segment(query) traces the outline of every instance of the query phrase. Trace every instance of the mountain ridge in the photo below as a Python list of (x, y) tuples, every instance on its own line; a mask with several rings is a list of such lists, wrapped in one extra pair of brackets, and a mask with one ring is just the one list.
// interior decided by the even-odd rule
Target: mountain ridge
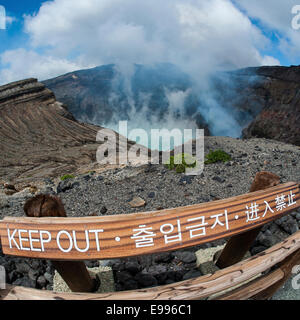
[[(177, 124), (184, 121), (204, 130), (206, 135), (222, 135), (229, 136), (236, 135), (244, 138), (257, 137), (263, 137), (294, 144), (300, 145), (300, 101), (298, 97), (300, 90), (300, 66), (285, 67), (277, 66), (253, 67), (214, 74), (208, 81), (208, 92), (201, 93), (197, 88), (193, 88), (193, 80), (178, 68), (169, 64), (161, 64), (154, 67), (135, 65), (135, 73), (126, 80), (121, 77), (116, 80), (117, 72), (111, 64), (90, 69), (76, 71), (51, 79), (42, 82), (54, 92), (58, 99), (68, 106), (70, 111), (77, 120), (104, 126), (110, 125), (114, 121), (135, 119), (134, 114), (142, 112), (145, 123), (141, 123), (141, 114), (136, 121), (138, 126), (164, 124), (168, 121)], [(130, 81), (131, 93), (125, 92), (123, 86), (125, 81)], [(181, 95), (183, 101), (181, 107), (171, 104)], [(287, 124), (282, 127), (282, 119), (286, 119)], [(227, 122), (229, 123), (225, 129), (219, 128)], [(227, 131), (236, 126), (234, 133)], [(225, 113), (224, 119), (216, 121), (218, 117), (222, 117)], [(293, 112), (295, 117), (290, 117)]]

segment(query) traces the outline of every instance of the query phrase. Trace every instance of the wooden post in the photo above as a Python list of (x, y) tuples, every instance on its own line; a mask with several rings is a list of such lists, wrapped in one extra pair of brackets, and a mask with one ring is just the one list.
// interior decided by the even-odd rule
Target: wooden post
[[(218, 258), (216, 262), (216, 266), (222, 269), (230, 266), (242, 260), (245, 255), (250, 248), (262, 228), (260, 226), (259, 228), (253, 229), (247, 232), (234, 236), (230, 238), (225, 247)], [(251, 192), (262, 190), (278, 185), (280, 182), (280, 178), (276, 175), (272, 173), (268, 172), (260, 172), (257, 173), (251, 186), (250, 191)]]
[[(92, 279), (83, 261), (51, 261), (54, 267), (64, 280), (73, 292), (93, 292), (96, 288), (96, 280)], [(46, 195), (40, 195), (29, 200), (24, 204), (24, 209), (26, 216), (31, 217), (67, 217), (63, 204), (60, 198), (56, 196)]]

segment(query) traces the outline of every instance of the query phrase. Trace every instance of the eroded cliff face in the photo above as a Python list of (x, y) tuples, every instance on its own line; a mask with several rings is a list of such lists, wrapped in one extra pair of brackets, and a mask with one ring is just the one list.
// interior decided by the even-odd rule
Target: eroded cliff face
[(300, 146), (300, 67), (262, 67), (260, 68), (251, 68), (240, 71), (244, 77), (254, 73), (262, 79), (260, 87), (260, 91), (257, 95), (263, 97), (263, 108), (247, 128), (243, 130), (243, 138), (262, 137), (272, 139)]
[(55, 177), (74, 172), (84, 165), (90, 165), (96, 162), (96, 152), (101, 143), (95, 140), (100, 127), (77, 122), (64, 106), (56, 100), (54, 94), (42, 84), (35, 79), (26, 79), (0, 87), (0, 181), (10, 181), (15, 182), (36, 180), (51, 176)]

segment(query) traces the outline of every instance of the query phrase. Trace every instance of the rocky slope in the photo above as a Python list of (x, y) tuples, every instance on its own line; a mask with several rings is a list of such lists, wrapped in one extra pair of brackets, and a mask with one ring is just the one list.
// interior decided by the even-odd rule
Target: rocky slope
[[(205, 137), (205, 151), (222, 149), (231, 155), (233, 161), (206, 165), (202, 175), (196, 176), (188, 176), (167, 170), (163, 165), (145, 165), (138, 167), (132, 166), (114, 168), (100, 173), (100, 168), (95, 164), (96, 150), (99, 145), (96, 141), (96, 134), (100, 127), (77, 122), (65, 107), (55, 99), (54, 93), (33, 78), (0, 87), (0, 175), (3, 182), (19, 182), (30, 183), (31, 187), (18, 192), (12, 186), (0, 184), (0, 220), (7, 216), (24, 216), (23, 207), (26, 200), (40, 193), (56, 194), (63, 200), (68, 216), (107, 215), (145, 211), (181, 206), (221, 199), (248, 192), (255, 173), (259, 171), (270, 171), (280, 176), (281, 182), (294, 181), (300, 182), (300, 148), (294, 145), (263, 139), (235, 139), (223, 137)], [(179, 281), (203, 274), (205, 270), (197, 268), (195, 252), (199, 249), (223, 244), (225, 240), (165, 254), (101, 262), (113, 267), (117, 290), (141, 288)], [(3, 256), (0, 249), (0, 264), (7, 269), (7, 282), (24, 286), (48, 289), (52, 288), (54, 270), (50, 262), (39, 260), (22, 259)], [(265, 226), (251, 249), (250, 254), (254, 255), (300, 229), (300, 211), (295, 211), (290, 215)], [(76, 178), (61, 181), (58, 177), (67, 173), (74, 173)], [(138, 196), (141, 207), (133, 208), (131, 202)], [(238, 80), (248, 76), (249, 70), (236, 75)], [(264, 94), (264, 84), (260, 88), (262, 101), (269, 101)], [(90, 267), (99, 265), (99, 261), (85, 262)], [(260, 76), (261, 81), (267, 77), (265, 73)], [(249, 95), (254, 94), (255, 90), (250, 88)], [(9, 196), (8, 190), (13, 190)]]
[(52, 91), (46, 88), (44, 84), (40, 83), (35, 79), (27, 79), (0, 87), (0, 175), (2, 182), (21, 182), (32, 181), (46, 177), (57, 176), (75, 172), (85, 166), (93, 168), (96, 164), (96, 151), (102, 142), (96, 142), (96, 136), (101, 127), (77, 122), (64, 105), (57, 101)]
[(240, 73), (244, 78), (254, 73), (264, 80), (258, 88), (259, 96), (263, 97), (264, 102), (262, 110), (248, 127), (243, 132), (243, 136), (247, 138), (255, 136), (268, 138), (294, 144), (300, 146), (300, 67), (263, 67), (259, 68), (252, 68), (241, 71)]
[[(163, 165), (145, 165), (138, 167), (129, 166), (106, 171), (100, 174), (94, 173), (85, 174), (62, 182), (54, 179), (46, 179), (44, 187), (36, 192), (57, 194), (63, 201), (68, 216), (105, 215), (124, 214), (143, 211), (150, 211), (163, 208), (168, 208), (206, 202), (238, 195), (248, 192), (253, 178), (258, 171), (269, 171), (275, 173), (281, 178), (281, 182), (293, 181), (300, 182), (300, 147), (264, 139), (255, 139), (245, 140), (220, 137), (205, 137), (205, 151), (222, 149), (231, 155), (232, 160), (226, 163), (218, 163), (206, 165), (202, 174), (198, 176), (188, 176), (168, 170)], [(165, 284), (196, 277), (211, 271), (204, 264), (197, 268), (197, 261), (196, 252), (200, 249), (208, 248), (224, 244), (224, 239), (214, 242), (169, 253), (106, 261), (102, 261), (101, 265), (112, 266), (117, 290), (127, 290)], [(0, 254), (0, 264), (5, 265), (8, 271), (8, 281), (15, 284), (41, 288), (51, 289), (54, 271), (49, 262), (36, 260), (34, 266), (30, 260), (4, 257)], [(262, 251), (298, 231), (300, 224), (300, 209), (272, 223), (265, 225), (257, 238), (250, 251), (252, 255)], [(0, 207), (0, 219), (7, 215), (14, 216), (24, 216), (23, 208), (25, 201), (33, 195), (25, 192), (20, 192), (10, 196), (4, 197)], [(136, 208), (132, 206), (132, 199), (139, 197), (140, 207)], [(100, 261), (88, 261), (87, 266), (94, 267), (99, 265)]]

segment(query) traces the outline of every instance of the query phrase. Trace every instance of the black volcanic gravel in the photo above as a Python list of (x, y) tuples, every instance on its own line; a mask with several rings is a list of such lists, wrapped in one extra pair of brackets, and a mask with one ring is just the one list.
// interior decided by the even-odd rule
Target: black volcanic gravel
[[(257, 139), (245, 140), (222, 137), (210, 137), (205, 139), (205, 151), (222, 149), (231, 155), (233, 161), (206, 165), (202, 174), (197, 176), (188, 176), (167, 170), (163, 165), (145, 165), (138, 167), (127, 167), (104, 172), (100, 175), (93, 173), (82, 175), (64, 182), (58, 182), (45, 179), (45, 188), (39, 192), (57, 193), (61, 198), (65, 206), (68, 216), (105, 215), (123, 214), (169, 208), (207, 202), (247, 193), (255, 174), (260, 171), (269, 171), (280, 176), (282, 183), (290, 181), (300, 182), (300, 147), (264, 139)], [(199, 271), (195, 269), (194, 252), (198, 249), (224, 243), (224, 240), (217, 242), (162, 255), (156, 255), (107, 261), (114, 271), (117, 290), (125, 290), (152, 286), (169, 283), (199, 275)], [(7, 282), (27, 286), (51, 288), (51, 275), (53, 271), (50, 265), (46, 262), (40, 262), (37, 273), (33, 267), (20, 269), (17, 265), (24, 263), (24, 259), (4, 257), (0, 255), (0, 263), (6, 267), (8, 272)], [(251, 254), (255, 254), (280, 241), (289, 235), (299, 230), (300, 222), (300, 211), (296, 211), (291, 214), (274, 222), (264, 226), (251, 249)], [(0, 198), (0, 218), (7, 216), (23, 216), (23, 206), (29, 195), (18, 195)], [(133, 198), (138, 196), (146, 201), (145, 207), (135, 209), (128, 204)]]

